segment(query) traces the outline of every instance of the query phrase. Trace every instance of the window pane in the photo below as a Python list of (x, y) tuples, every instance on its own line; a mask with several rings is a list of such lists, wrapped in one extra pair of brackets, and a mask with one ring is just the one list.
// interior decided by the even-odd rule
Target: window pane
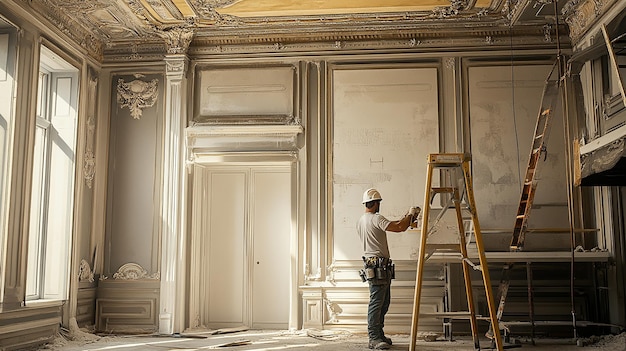
[(33, 176), (28, 254), (27, 281), (27, 299), (67, 299), (73, 220), (74, 189), (78, 94), (78, 69), (69, 64), (53, 51), (42, 45), (37, 103), (37, 126), (33, 159)]
[(45, 139), (46, 131), (44, 128), (38, 127), (36, 131), (35, 138), (34, 156), (33, 165), (33, 181), (31, 199), (31, 207), (28, 249), (27, 276), (26, 293), (27, 299), (38, 298), (42, 297), (40, 291), (41, 287), (40, 283), (42, 263), (42, 243), (44, 236), (42, 229), (42, 218), (44, 199), (43, 188), (45, 177), (44, 178), (45, 160)]
[[(16, 57), (16, 33), (14, 29), (0, 17), (0, 24), (6, 31), (0, 34), (0, 102), (0, 140), (0, 243), (4, 242), (3, 236), (6, 230), (6, 213), (9, 199), (6, 197), (9, 182), (7, 172), (8, 166), (11, 161), (11, 153), (12, 148), (10, 144), (11, 139), (14, 111), (15, 89), (15, 75), (17, 62)], [(4, 262), (3, 251), (0, 247), (0, 262)]]

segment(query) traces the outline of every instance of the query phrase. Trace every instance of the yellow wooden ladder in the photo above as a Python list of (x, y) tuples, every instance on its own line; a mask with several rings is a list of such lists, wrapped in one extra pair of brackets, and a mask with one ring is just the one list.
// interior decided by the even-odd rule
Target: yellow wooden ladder
[[(480, 350), (477, 321), (470, 273), (472, 268), (481, 270), (491, 323), (494, 327), (494, 339), (498, 350), (503, 351), (503, 345), (498, 324), (487, 262), (485, 256), (484, 247), (474, 200), (473, 187), (469, 168), (470, 156), (462, 153), (440, 153), (428, 155), (427, 179), (425, 195), (419, 252), (417, 262), (416, 280), (409, 351), (415, 350), (418, 325), (420, 313), (420, 302), (423, 280), (424, 264), (427, 259), (428, 245), (428, 236), (432, 229), (429, 225), (429, 216), (431, 212), (431, 203), (435, 195), (449, 194), (451, 200), (454, 205), (459, 231), (459, 246), (466, 290), (468, 309), (467, 314), (470, 320), (475, 349)], [(473, 264), (468, 256), (467, 243), (462, 208), (470, 212), (479, 260), (479, 265)], [(433, 187), (433, 174), (434, 170), (439, 170), (442, 179), (444, 175), (448, 175), (450, 180), (446, 186), (438, 187)], [(450, 313), (458, 315), (459, 311)], [(447, 315), (444, 311), (442, 318)]]

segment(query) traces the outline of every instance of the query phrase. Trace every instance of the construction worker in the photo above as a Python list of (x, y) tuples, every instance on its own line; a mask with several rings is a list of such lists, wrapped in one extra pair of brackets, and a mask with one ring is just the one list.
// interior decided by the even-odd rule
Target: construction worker
[(370, 298), (368, 308), (368, 332), (370, 349), (388, 349), (392, 344), (392, 340), (385, 335), (383, 329), (385, 316), (389, 308), (390, 302), (390, 287), (391, 281), (394, 277), (394, 266), (390, 259), (386, 231), (397, 232), (405, 232), (419, 211), (418, 207), (411, 207), (408, 212), (402, 219), (395, 221), (390, 221), (379, 213), (382, 197), (376, 189), (370, 188), (364, 192), (362, 202), (365, 206), (365, 212), (357, 222), (357, 232), (361, 241), (363, 250), (364, 269), (359, 272), (363, 281), (369, 282)]

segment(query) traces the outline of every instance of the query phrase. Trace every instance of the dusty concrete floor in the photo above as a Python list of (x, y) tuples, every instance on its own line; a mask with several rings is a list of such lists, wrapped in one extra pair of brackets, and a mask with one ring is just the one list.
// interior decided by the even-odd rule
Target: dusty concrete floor
[[(172, 336), (137, 335), (129, 336), (95, 336), (84, 332), (57, 338), (54, 342), (43, 347), (39, 350), (72, 351), (82, 350), (101, 351), (119, 351), (184, 350), (188, 351), (214, 349), (237, 351), (244, 350), (264, 351), (277, 350), (303, 350), (320, 351), (343, 350), (368, 350), (366, 335), (337, 331), (302, 330), (293, 332), (285, 331), (251, 330), (238, 332), (214, 335), (207, 333), (187, 334)], [(504, 349), (542, 351), (626, 351), (626, 332), (619, 335), (588, 339), (580, 339), (581, 346), (577, 346), (575, 341), (570, 339), (536, 339), (535, 345), (524, 339), (518, 347)], [(431, 341), (417, 340), (415, 349), (421, 351), (455, 350), (466, 351), (473, 351), (474, 347), (470, 337), (459, 337), (454, 341)], [(410, 335), (390, 335), (393, 341), (392, 350), (409, 350)], [(487, 350), (491, 349), (490, 341), (484, 340), (481, 344), (481, 349)]]

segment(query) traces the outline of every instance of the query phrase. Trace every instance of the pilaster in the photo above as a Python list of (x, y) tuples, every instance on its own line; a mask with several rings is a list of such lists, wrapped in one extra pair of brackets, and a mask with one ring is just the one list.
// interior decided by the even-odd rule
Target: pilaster
[(186, 72), (189, 58), (184, 54), (177, 53), (165, 56), (166, 69), (164, 131), (163, 137), (162, 174), (163, 184), (161, 190), (161, 272), (159, 326), (159, 334), (170, 334), (182, 331), (184, 296), (184, 267), (185, 251), (184, 247), (185, 217), (185, 195), (184, 162), (185, 158), (184, 137), (184, 130), (186, 123)]

